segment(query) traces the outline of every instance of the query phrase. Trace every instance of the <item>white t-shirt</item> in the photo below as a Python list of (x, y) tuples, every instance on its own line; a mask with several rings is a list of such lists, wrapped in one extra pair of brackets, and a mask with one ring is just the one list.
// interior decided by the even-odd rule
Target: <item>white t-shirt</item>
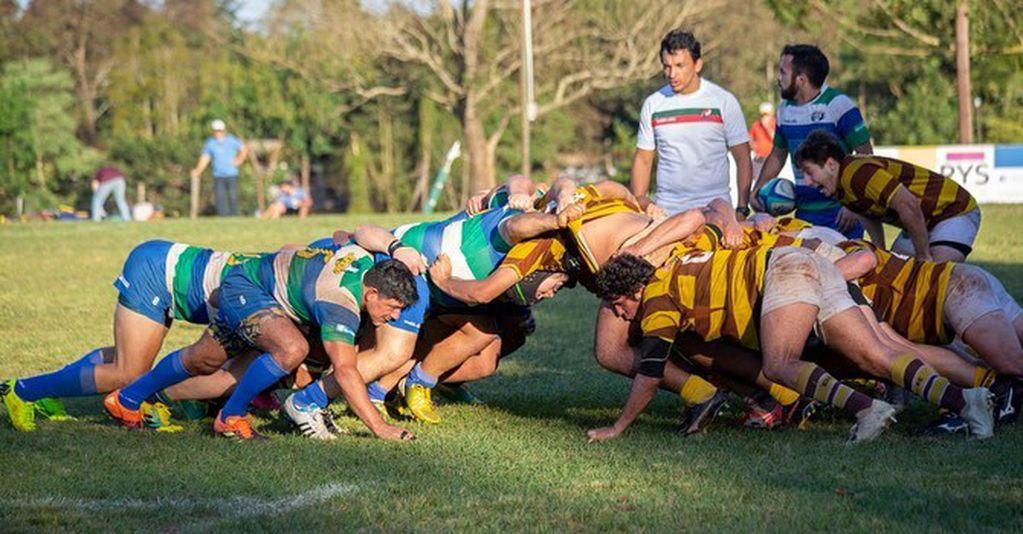
[(734, 95), (708, 80), (700, 78), (700, 87), (696, 92), (684, 95), (676, 94), (668, 84), (648, 97), (642, 106), (636, 147), (645, 150), (656, 150), (658, 158), (655, 198), (657, 204), (671, 214), (706, 205), (716, 197), (731, 203), (728, 149), (749, 141), (748, 131), (742, 111)]

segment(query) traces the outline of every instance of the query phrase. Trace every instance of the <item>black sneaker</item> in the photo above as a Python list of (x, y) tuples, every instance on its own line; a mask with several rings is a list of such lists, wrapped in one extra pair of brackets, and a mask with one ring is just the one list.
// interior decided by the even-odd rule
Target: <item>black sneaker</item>
[(676, 432), (683, 437), (703, 431), (706, 426), (727, 406), (727, 394), (719, 390), (709, 399), (701, 403), (693, 405), (687, 410), (682, 419)]
[(1017, 378), (999, 377), (994, 382), (990, 388), (995, 397), (994, 416), (996, 425), (1002, 425), (1012, 423), (1018, 418), (1020, 410), (1023, 409), (1023, 381)]
[(969, 426), (967, 422), (957, 414), (950, 411), (944, 411), (938, 418), (923, 429), (922, 434), (929, 436), (941, 436), (946, 435), (961, 434), (965, 435), (969, 433)]

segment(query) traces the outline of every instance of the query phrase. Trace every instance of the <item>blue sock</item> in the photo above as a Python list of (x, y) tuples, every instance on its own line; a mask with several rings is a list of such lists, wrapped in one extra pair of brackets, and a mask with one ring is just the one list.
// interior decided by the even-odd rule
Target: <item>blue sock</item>
[(139, 409), (140, 404), (160, 390), (183, 381), (193, 375), (188, 372), (183, 363), (180, 349), (173, 352), (159, 362), (152, 370), (121, 390), (118, 401), (126, 408), (133, 410)]
[(406, 386), (415, 385), (420, 385), (428, 388), (432, 388), (436, 386), (438, 379), (423, 371), (421, 367), (421, 363), (417, 363), (409, 374), (406, 380)]
[(102, 363), (102, 349), (95, 349), (74, 362), (69, 364), (54, 372), (29, 378), (16, 380), (15, 393), (24, 400), (30, 402), (43, 398), (52, 397), (65, 397), (86, 396), (96, 394), (96, 389), (93, 368), (97, 363)]
[(298, 392), (294, 394), (294, 401), (297, 406), (301, 408), (306, 408), (312, 406), (321, 409), (325, 409), (330, 402), (319, 380), (313, 382)]
[(239, 382), (234, 392), (225, 404), (221, 412), (221, 421), (230, 416), (242, 416), (246, 415), (250, 402), (258, 395), (288, 374), (274, 359), (270, 353), (265, 353), (252, 363)]
[(377, 381), (373, 381), (375, 382), (370, 383), (367, 388), (369, 397), (372, 402), (384, 402), (386, 398), (388, 391), (382, 387), (382, 385)]

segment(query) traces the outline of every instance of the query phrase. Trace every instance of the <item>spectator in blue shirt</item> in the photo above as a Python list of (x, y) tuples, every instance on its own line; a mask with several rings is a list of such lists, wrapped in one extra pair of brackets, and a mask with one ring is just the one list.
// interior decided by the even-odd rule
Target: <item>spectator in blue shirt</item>
[(226, 127), (223, 120), (218, 119), (212, 121), (211, 126), (214, 134), (205, 140), (202, 153), (195, 168), (190, 172), (193, 178), (199, 177), (208, 165), (212, 162), (212, 172), (214, 179), (214, 188), (216, 209), (219, 216), (232, 215), (238, 215), (238, 169), (248, 155), (248, 151), (243, 142), (236, 137), (226, 133)]

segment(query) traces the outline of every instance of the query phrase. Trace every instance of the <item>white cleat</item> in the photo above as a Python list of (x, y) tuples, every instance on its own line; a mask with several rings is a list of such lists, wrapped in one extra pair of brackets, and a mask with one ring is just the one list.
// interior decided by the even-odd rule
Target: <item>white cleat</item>
[(994, 410), (993, 395), (987, 388), (979, 387), (978, 388), (963, 389), (963, 395), (966, 405), (959, 415), (968, 423), (971, 436), (980, 439), (987, 439), (994, 435)]
[(284, 412), (291, 421), (305, 437), (321, 440), (332, 440), (337, 438), (329, 429), (333, 424), (333, 420), (328, 427), (322, 410), (316, 406), (300, 407), (294, 402), (294, 395), (290, 395), (284, 403)]
[(874, 399), (870, 407), (862, 410), (856, 415), (857, 421), (852, 427), (847, 444), (856, 445), (868, 442), (877, 438), (887, 426), (895, 422), (895, 407), (881, 400)]

